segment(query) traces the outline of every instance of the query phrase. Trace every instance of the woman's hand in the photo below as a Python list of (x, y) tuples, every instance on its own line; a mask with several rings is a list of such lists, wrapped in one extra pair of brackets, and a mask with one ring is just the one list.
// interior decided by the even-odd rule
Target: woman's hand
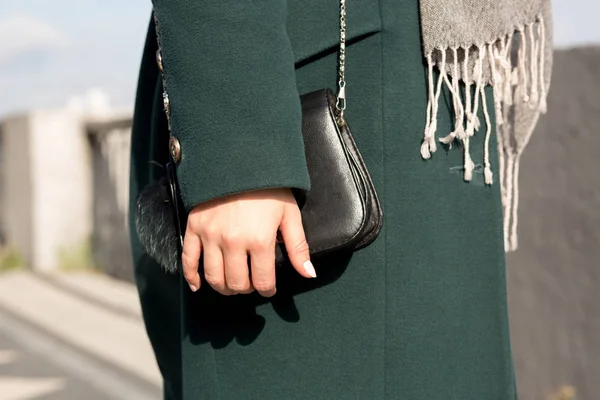
[(225, 295), (241, 293), (250, 293), (255, 290), (265, 297), (273, 296), (276, 292), (275, 275), (275, 249), (278, 229), (283, 238), (289, 258), (294, 268), (305, 278), (317, 277), (309, 256), (309, 251), (302, 224), (300, 211), (290, 189), (281, 188), (247, 192), (229, 196), (198, 205), (189, 214), (184, 241), (182, 258), (184, 276), (192, 291), (197, 291), (201, 283), (198, 268), (201, 252), (204, 256), (204, 278), (217, 291)]

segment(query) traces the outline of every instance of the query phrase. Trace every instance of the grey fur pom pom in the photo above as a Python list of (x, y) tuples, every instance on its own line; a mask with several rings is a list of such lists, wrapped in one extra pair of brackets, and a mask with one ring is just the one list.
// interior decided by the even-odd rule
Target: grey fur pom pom
[(135, 225), (141, 243), (148, 254), (162, 266), (164, 270), (170, 273), (177, 273), (179, 262), (178, 237), (174, 208), (169, 195), (169, 187), (166, 177), (159, 180), (146, 186), (139, 194), (136, 205)]

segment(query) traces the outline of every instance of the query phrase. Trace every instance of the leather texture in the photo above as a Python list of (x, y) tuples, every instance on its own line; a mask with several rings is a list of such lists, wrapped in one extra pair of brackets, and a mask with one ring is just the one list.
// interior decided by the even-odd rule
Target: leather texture
[[(329, 88), (301, 95), (302, 115), (302, 131), (311, 186), (310, 192), (294, 191), (301, 212), (303, 225), (312, 258), (335, 252), (351, 252), (366, 246), (375, 240), (383, 225), (383, 215), (379, 200), (366, 166), (350, 132), (347, 122), (338, 123), (334, 97)], [(142, 191), (138, 200), (138, 215), (147, 214), (142, 218), (136, 215), (136, 226), (143, 243), (158, 243), (157, 239), (149, 236), (177, 235), (179, 240), (177, 254), (181, 252), (187, 217), (179, 191), (175, 163), (172, 158), (166, 169), (168, 190), (161, 190), (170, 194), (170, 216), (164, 214), (165, 207), (154, 207), (163, 211), (161, 215), (148, 216), (148, 202), (161, 197), (149, 193), (156, 189)], [(288, 262), (284, 244), (279, 242), (276, 249), (276, 264), (280, 267)], [(172, 253), (174, 249), (165, 249), (158, 246), (145, 246), (148, 253), (157, 260), (162, 259), (157, 252), (168, 251)], [(167, 271), (174, 272), (181, 267), (177, 259), (163, 266)], [(165, 227), (164, 221), (174, 221), (174, 229)], [(152, 197), (148, 201), (143, 196)]]
[[(352, 251), (368, 245), (375, 239), (381, 228), (383, 221), (382, 210), (370, 176), (346, 123), (340, 124), (336, 123), (335, 98), (330, 90), (326, 89), (306, 94), (301, 97), (302, 111), (302, 128), (307, 164), (311, 182), (311, 189), (298, 202), (301, 208), (303, 225), (312, 258), (336, 251)], [(286, 263), (285, 247), (281, 242), (277, 249), (277, 264)]]

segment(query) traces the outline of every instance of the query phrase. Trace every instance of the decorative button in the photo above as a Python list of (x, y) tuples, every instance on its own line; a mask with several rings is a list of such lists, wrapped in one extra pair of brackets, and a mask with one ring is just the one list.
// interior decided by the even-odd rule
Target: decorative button
[(172, 158), (175, 163), (179, 163), (181, 159), (181, 149), (180, 144), (177, 138), (171, 136), (169, 141), (169, 145), (170, 153)]
[(160, 48), (156, 53), (156, 61), (159, 69), (161, 73), (164, 72), (162, 58), (162, 54)]
[(170, 102), (168, 94), (165, 92), (163, 92), (163, 108), (168, 118), (170, 115)]

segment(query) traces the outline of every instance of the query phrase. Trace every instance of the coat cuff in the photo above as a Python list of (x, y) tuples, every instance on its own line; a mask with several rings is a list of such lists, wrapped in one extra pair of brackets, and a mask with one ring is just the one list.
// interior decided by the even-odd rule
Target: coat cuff
[(170, 109), (171, 135), (179, 141), (181, 157), (177, 167), (177, 172), (182, 199), (188, 211), (196, 205), (215, 198), (242, 192), (267, 188), (286, 187), (308, 190), (310, 186), (303, 145), (301, 106), (295, 80), (294, 59), (286, 28), (287, 0), (265, 0), (258, 2), (231, 0), (210, 1), (188, 0), (154, 0), (154, 7)]

